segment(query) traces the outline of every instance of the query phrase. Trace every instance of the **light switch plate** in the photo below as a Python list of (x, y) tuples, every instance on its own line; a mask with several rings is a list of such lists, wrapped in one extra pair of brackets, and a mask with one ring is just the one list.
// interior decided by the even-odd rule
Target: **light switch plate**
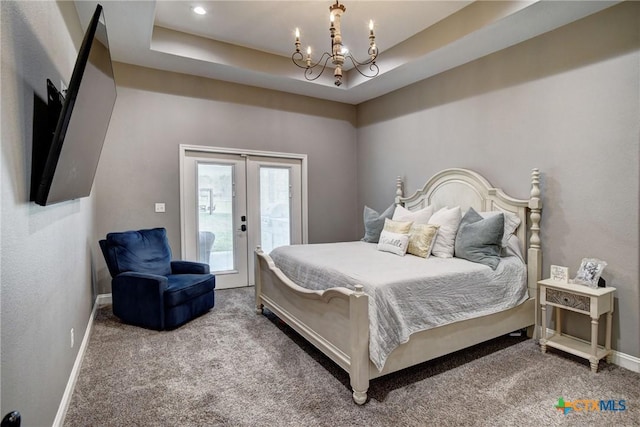
[(165, 203), (155, 203), (155, 212), (158, 213), (163, 213), (166, 211), (165, 207)]

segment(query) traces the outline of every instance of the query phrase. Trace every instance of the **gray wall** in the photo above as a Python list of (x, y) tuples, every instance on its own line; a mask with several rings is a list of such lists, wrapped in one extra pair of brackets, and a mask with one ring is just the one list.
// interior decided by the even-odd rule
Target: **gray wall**
[[(306, 154), (308, 158), (309, 204), (309, 242), (356, 240), (358, 213), (356, 195), (356, 151), (355, 106), (343, 104), (185, 75), (115, 63), (115, 77), (118, 87), (118, 96), (96, 176), (95, 191), (99, 196), (97, 202), (97, 233), (104, 236), (107, 232), (158, 226), (167, 228), (174, 257), (180, 257), (179, 144), (236, 148)], [(104, 260), (98, 255), (96, 262), (101, 292), (110, 292), (110, 281)], [(154, 202), (166, 202), (166, 213), (154, 213)]]
[[(34, 95), (46, 102), (46, 79), (50, 78), (58, 87), (61, 77), (68, 83), (83, 34), (72, 2), (17, 2), (1, 1), (1, 10), (1, 150), (0, 154), (1, 174), (1, 317), (1, 416), (14, 409), (22, 413), (22, 426), (52, 425), (89, 319), (92, 303), (92, 278), (91, 253), (94, 249), (94, 199), (90, 198), (44, 207), (29, 203), (29, 191)], [(70, 348), (70, 329), (75, 329), (75, 346)]]
[[(360, 202), (381, 210), (393, 201), (395, 176), (405, 176), (408, 194), (416, 190), (434, 173), (449, 166), (475, 169), (514, 197), (527, 198), (529, 194), (530, 170), (536, 166), (541, 169), (544, 207), (542, 218), (543, 273), (548, 276), (549, 264), (568, 266), (573, 277), (583, 257), (598, 257), (608, 262), (604, 275), (608, 285), (617, 287), (613, 348), (628, 354), (639, 357), (639, 260), (638, 243), (640, 100), (640, 32), (640, 2), (626, 2), (565, 27), (358, 106), (358, 194)], [(568, 331), (588, 339), (589, 320), (576, 315), (567, 317)]]

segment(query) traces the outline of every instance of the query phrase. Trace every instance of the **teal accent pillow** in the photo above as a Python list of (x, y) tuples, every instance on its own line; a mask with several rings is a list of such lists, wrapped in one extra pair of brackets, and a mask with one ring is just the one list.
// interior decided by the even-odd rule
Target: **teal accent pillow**
[(455, 257), (462, 258), (474, 262), (484, 264), (495, 270), (500, 262), (501, 243), (504, 232), (504, 215), (502, 214), (492, 216), (488, 218), (484, 218), (471, 207), (461, 220), (456, 237), (455, 244)]
[(387, 218), (391, 219), (395, 209), (394, 203), (381, 214), (365, 205), (363, 216), (364, 222), (365, 234), (361, 241), (372, 243), (378, 243), (379, 241), (380, 235), (384, 227), (386, 217)]

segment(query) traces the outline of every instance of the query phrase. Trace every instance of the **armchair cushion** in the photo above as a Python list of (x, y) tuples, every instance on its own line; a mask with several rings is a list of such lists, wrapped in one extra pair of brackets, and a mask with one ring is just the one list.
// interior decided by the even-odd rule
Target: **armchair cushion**
[(168, 284), (164, 294), (164, 303), (165, 307), (171, 307), (179, 305), (198, 296), (213, 291), (214, 285), (213, 275), (205, 274), (180, 274), (176, 275), (167, 275)]

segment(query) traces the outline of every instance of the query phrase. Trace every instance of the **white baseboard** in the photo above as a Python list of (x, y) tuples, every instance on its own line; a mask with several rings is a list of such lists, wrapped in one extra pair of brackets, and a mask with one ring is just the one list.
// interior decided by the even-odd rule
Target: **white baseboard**
[(78, 352), (69, 378), (62, 398), (55, 418), (53, 423), (53, 427), (61, 427), (63, 426), (66, 415), (80, 371), (81, 366), (87, 349), (94, 321), (97, 308), (107, 304), (111, 303), (111, 294), (102, 294), (97, 296), (87, 325), (83, 339)]
[[(640, 358), (633, 356), (614, 350), (612, 350), (611, 363), (635, 372), (640, 373)], [(550, 335), (554, 334), (556, 331), (547, 327), (547, 334)], [(577, 340), (586, 343), (590, 343), (587, 341), (579, 338), (571, 337)]]
[(612, 363), (621, 367), (628, 369), (637, 373), (640, 373), (640, 358), (623, 353), (613, 350), (611, 359)]
[(113, 294), (109, 293), (107, 294), (103, 294), (97, 295), (96, 299), (95, 304), (99, 308), (105, 305), (111, 304), (112, 302), (112, 295)]

